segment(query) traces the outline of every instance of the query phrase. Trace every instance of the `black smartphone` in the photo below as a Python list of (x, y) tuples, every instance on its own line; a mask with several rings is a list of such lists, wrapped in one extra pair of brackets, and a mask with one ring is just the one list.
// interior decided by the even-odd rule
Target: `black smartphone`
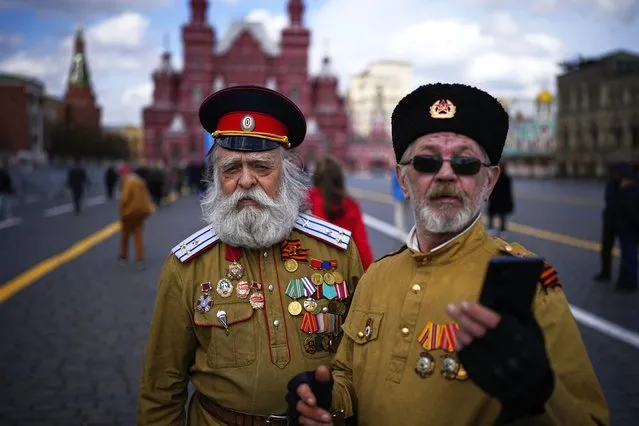
[(503, 256), (496, 256), (491, 259), (487, 269), (479, 301), (483, 305), (499, 313), (508, 313), (520, 319), (524, 320), (529, 317), (539, 281), (544, 265), (544, 259), (535, 256), (527, 257)]

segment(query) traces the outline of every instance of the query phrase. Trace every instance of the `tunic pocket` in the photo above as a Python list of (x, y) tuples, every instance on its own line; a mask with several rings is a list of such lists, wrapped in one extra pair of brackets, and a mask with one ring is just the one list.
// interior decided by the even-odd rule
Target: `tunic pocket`
[(343, 326), (344, 333), (358, 345), (365, 345), (373, 341), (377, 340), (379, 333), (384, 313), (367, 311), (352, 308), (348, 315), (346, 322)]
[[(255, 361), (256, 357), (255, 321), (253, 318), (255, 311), (249, 303), (244, 301), (232, 303), (216, 303), (214, 308), (207, 313), (196, 311), (194, 321), (196, 326), (210, 328), (210, 339), (207, 349), (207, 363), (212, 368), (235, 368), (249, 365)], [(227, 330), (217, 316), (218, 311), (224, 311), (226, 314)]]

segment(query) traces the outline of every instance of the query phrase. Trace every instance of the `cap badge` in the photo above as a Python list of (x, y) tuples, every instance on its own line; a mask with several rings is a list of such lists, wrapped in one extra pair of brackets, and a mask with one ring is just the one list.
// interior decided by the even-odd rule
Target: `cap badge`
[(444, 119), (453, 118), (456, 112), (456, 107), (450, 100), (442, 99), (437, 101), (432, 105), (429, 110), (431, 117), (435, 119)]
[(242, 118), (241, 125), (241, 127), (242, 131), (249, 132), (255, 129), (255, 120), (251, 115), (247, 115)]

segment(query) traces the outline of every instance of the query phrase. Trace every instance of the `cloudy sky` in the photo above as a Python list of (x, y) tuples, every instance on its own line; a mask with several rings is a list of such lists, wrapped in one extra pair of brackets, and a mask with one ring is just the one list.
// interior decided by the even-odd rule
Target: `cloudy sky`
[[(328, 49), (343, 92), (347, 89), (349, 75), (359, 72), (371, 61), (378, 59), (403, 59), (413, 62), (415, 77), (414, 85), (436, 81), (470, 83), (491, 91), (499, 96), (532, 97), (543, 85), (553, 89), (559, 62), (579, 56), (598, 56), (617, 49), (639, 52), (639, 0), (306, 0), (305, 24), (313, 31), (310, 59), (312, 72), (318, 72), (322, 56)], [(43, 80), (49, 93), (58, 96), (63, 95), (70, 62), (72, 33), (80, 24), (85, 28), (88, 54), (93, 81), (106, 125), (140, 124), (141, 108), (149, 102), (152, 88), (150, 73), (159, 64), (159, 56), (167, 38), (176, 66), (181, 66), (180, 26), (188, 20), (188, 0), (0, 0), (0, 71), (29, 75)], [(219, 38), (233, 20), (246, 19), (263, 22), (271, 37), (277, 41), (281, 28), (287, 24), (286, 0), (209, 0), (209, 20), (215, 27)]]

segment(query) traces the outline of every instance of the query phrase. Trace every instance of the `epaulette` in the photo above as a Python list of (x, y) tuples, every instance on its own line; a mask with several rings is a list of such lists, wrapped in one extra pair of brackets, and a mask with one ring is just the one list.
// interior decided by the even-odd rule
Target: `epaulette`
[[(546, 292), (551, 289), (561, 287), (561, 283), (558, 277), (557, 270), (544, 259), (544, 266), (539, 279), (539, 282), (542, 288)], [(535, 256), (535, 254), (517, 243), (509, 243), (499, 238), (495, 238), (501, 251), (518, 257), (531, 256)]]
[(347, 249), (351, 239), (351, 231), (345, 229), (317, 217), (308, 214), (300, 213), (296, 219), (294, 226), (298, 231), (316, 239), (323, 241), (336, 247), (343, 250)]
[(216, 244), (220, 237), (213, 231), (210, 224), (194, 233), (174, 247), (173, 247), (172, 252), (180, 261), (184, 263), (194, 258)]

